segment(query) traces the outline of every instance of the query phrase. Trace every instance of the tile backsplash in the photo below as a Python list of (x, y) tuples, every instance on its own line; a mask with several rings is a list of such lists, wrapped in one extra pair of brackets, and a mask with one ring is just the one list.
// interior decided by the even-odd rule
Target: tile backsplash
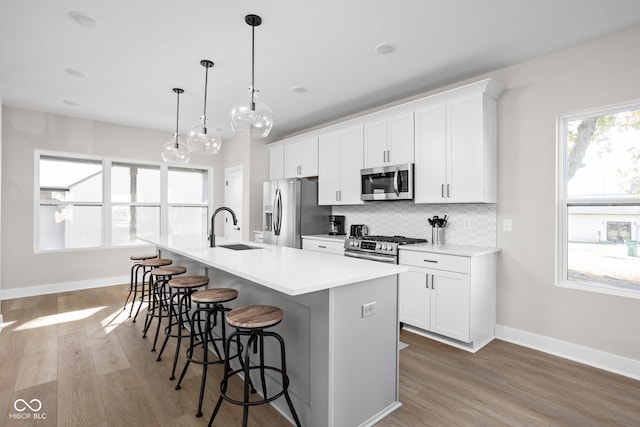
[(416, 204), (411, 201), (372, 201), (362, 205), (342, 206), (332, 206), (332, 214), (345, 216), (347, 234), (351, 224), (366, 224), (371, 235), (402, 235), (408, 237), (425, 238), (431, 242), (431, 227), (426, 219), (436, 215), (442, 218), (446, 214), (448, 218), (444, 239), (445, 243), (486, 246), (496, 247), (497, 231), (496, 204)]

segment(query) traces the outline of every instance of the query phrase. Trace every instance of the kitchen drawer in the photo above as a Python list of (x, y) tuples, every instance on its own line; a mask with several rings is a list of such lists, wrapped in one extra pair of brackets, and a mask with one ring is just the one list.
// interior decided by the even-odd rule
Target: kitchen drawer
[(307, 239), (302, 239), (302, 249), (307, 250), (330, 253), (338, 255), (344, 255), (344, 242), (342, 241), (331, 242), (323, 240)]
[(407, 251), (399, 250), (399, 264), (421, 267), (433, 269), (444, 270), (468, 274), (470, 274), (470, 267), (471, 261), (470, 257), (452, 255), (448, 255), (429, 252)]

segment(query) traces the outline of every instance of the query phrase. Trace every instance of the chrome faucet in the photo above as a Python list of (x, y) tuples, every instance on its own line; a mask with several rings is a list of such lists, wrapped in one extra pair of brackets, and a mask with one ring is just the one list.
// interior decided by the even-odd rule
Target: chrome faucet
[(235, 214), (233, 210), (227, 207), (223, 206), (215, 210), (211, 218), (211, 225), (210, 234), (208, 238), (210, 242), (210, 247), (215, 247), (215, 245), (214, 221), (217, 214), (221, 211), (228, 211), (232, 216), (233, 221), (234, 225), (237, 225), (237, 219)]

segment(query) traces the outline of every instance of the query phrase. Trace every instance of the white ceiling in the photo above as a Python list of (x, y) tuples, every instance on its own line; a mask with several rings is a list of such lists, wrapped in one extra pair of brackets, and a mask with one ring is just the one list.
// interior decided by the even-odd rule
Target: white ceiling
[[(640, 0), (331, 0), (308, 2), (297, 0), (183, 0), (0, 0), (0, 94), (5, 105), (173, 132), (175, 126), (176, 86), (186, 90), (181, 97), (180, 128), (182, 134), (197, 123), (203, 107), (204, 69), (198, 62), (208, 58), (216, 64), (209, 72), (208, 115), (214, 127), (222, 129), (223, 137), (230, 137), (229, 109), (245, 96), (251, 80), (251, 28), (244, 21), (245, 14), (254, 13), (263, 17), (263, 24), (256, 28), (256, 87), (274, 114), (273, 136), (280, 136), (545, 54), (640, 23)], [(79, 25), (69, 17), (69, 11), (81, 11), (94, 18), (99, 24), (92, 28)], [(393, 53), (382, 55), (373, 50), (378, 43), (391, 43), (397, 47)], [(80, 78), (67, 75), (65, 68), (77, 69), (88, 75)], [(307, 88), (306, 93), (293, 93), (294, 85)], [(63, 100), (75, 102), (77, 106), (66, 105)]]

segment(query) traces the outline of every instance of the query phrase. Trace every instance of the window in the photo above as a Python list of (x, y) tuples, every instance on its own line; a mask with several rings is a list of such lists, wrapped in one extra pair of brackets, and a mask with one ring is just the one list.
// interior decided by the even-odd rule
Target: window
[(562, 117), (559, 124), (558, 211), (558, 264), (557, 285), (640, 298), (640, 261), (638, 250), (640, 235), (640, 103), (626, 105)]
[(169, 167), (165, 164), (155, 164), (36, 151), (36, 169), (37, 179), (36, 198), (35, 251), (48, 251), (107, 247), (142, 244), (138, 237), (151, 236), (162, 232), (206, 235), (208, 214), (212, 205), (212, 168), (192, 166)]
[(123, 245), (139, 243), (136, 236), (143, 236), (157, 235), (160, 231), (161, 200), (160, 195), (160, 167), (114, 162), (111, 168), (111, 237), (113, 245)]
[(103, 202), (102, 193), (103, 173), (102, 162), (98, 160), (54, 157), (50, 156), (41, 156), (39, 160), (39, 195), (40, 203), (37, 211), (38, 225), (38, 247), (42, 250), (50, 250), (99, 247), (102, 243), (102, 220)]

